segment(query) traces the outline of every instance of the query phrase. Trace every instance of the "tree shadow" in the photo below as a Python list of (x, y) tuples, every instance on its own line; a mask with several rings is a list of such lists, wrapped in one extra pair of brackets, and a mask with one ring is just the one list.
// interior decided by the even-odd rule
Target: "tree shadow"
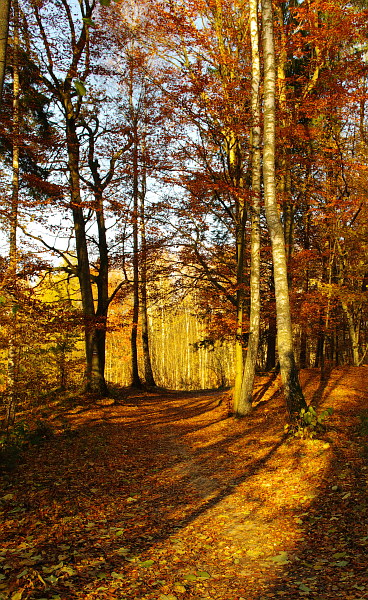
[[(9, 592), (23, 581), (19, 576), (22, 561), (30, 561), (29, 569), (42, 577), (34, 576), (23, 597), (34, 598), (60, 594), (62, 598), (82, 598), (103, 583), (115, 581), (124, 597), (133, 598), (124, 592), (124, 581), (118, 577), (134, 578), (140, 572), (136, 594), (153, 593), (156, 585), (139, 565), (159, 551), (163, 552), (169, 542), (183, 535), (181, 544), (189, 543), (191, 527), (196, 536), (207, 519), (220, 518), (223, 510), (241, 510), (242, 504), (233, 504), (233, 494), (245, 489), (244, 500), (253, 507), (245, 516), (230, 515), (223, 528), (242, 549), (261, 521), (269, 540), (273, 536), (272, 524), (277, 512), (262, 513), (267, 497), (260, 493), (259, 484), (267, 484), (267, 475), (277, 473), (278, 463), (273, 461), (284, 444), (282, 398), (274, 398), (266, 412), (257, 410), (246, 420), (227, 419), (226, 409), (218, 404), (218, 395), (208, 392), (162, 398), (154, 394), (137, 396), (122, 404), (104, 408), (92, 408), (70, 416), (73, 435), (60, 434), (40, 448), (31, 449), (13, 480), (7, 479), (3, 498), (14, 493), (14, 497), (4, 501), (4, 538), (15, 566), (9, 577)], [(284, 549), (288, 552), (286, 565), (262, 561), (259, 589), (248, 597), (242, 592), (258, 567), (256, 558), (247, 556), (234, 566), (237, 582), (230, 585), (226, 600), (234, 600), (241, 594), (246, 600), (285, 595), (293, 600), (303, 594), (323, 600), (332, 597), (334, 584), (343, 590), (355, 584), (351, 571), (360, 583), (363, 545), (362, 525), (358, 518), (365, 514), (367, 504), (363, 492), (363, 469), (350, 457), (351, 447), (347, 441), (338, 446), (338, 458), (317, 482), (318, 493), (310, 505), (303, 504), (295, 516), (303, 522), (299, 541)], [(302, 453), (298, 444), (289, 447), (290, 470), (301, 468)], [(42, 582), (60, 562), (72, 567), (73, 575), (55, 569), (55, 581)], [(198, 546), (198, 562), (214, 552), (204, 544)], [(187, 592), (195, 599), (195, 590), (189, 584)], [(179, 561), (174, 568), (180, 573), (184, 568)], [(336, 572), (342, 577), (336, 585)], [(349, 598), (360, 598), (351, 591)], [(213, 587), (225, 585), (219, 580)], [(352, 523), (357, 533), (352, 535)]]
[(258, 387), (258, 388), (253, 395), (253, 405), (259, 404), (261, 400), (267, 393), (276, 381), (279, 380), (279, 384), (277, 385), (275, 390), (270, 396), (267, 400), (272, 400), (275, 395), (280, 392), (281, 382), (280, 375), (278, 370), (275, 370), (265, 377), (262, 377), (261, 381), (264, 381)]
[[(317, 482), (318, 495), (308, 504), (301, 504), (299, 510), (294, 511), (295, 518), (300, 524), (300, 537), (297, 543), (290, 547), (286, 547), (287, 555), (278, 567), (274, 575), (274, 583), (254, 597), (256, 599), (284, 597), (289, 598), (314, 598), (321, 600), (344, 598), (362, 600), (368, 597), (367, 569), (368, 555), (368, 535), (367, 458), (363, 453), (364, 438), (352, 419), (352, 410), (357, 415), (363, 403), (347, 401), (347, 408), (342, 407), (340, 418), (345, 421), (345, 428), (340, 428), (336, 437), (330, 463)], [(342, 380), (343, 374), (337, 377)]]

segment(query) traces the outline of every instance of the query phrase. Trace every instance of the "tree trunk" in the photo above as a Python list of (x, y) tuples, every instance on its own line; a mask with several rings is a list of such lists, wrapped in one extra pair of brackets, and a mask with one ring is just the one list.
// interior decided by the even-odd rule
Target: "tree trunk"
[(148, 314), (147, 305), (147, 246), (145, 220), (145, 207), (146, 185), (146, 177), (145, 168), (143, 168), (142, 177), (142, 187), (140, 197), (140, 221), (141, 243), (141, 312), (142, 334), (142, 344), (145, 384), (150, 387), (155, 387), (156, 385), (153, 373), (151, 358), (149, 339)]
[[(84, 218), (80, 188), (79, 163), (79, 142), (73, 117), (66, 117), (66, 131), (68, 158), (68, 164), (71, 193), (71, 205), (73, 217), (77, 257), (77, 271), (80, 287), (84, 320), (85, 349), (86, 355), (85, 390), (90, 393), (105, 394), (106, 390), (106, 385), (104, 377), (104, 351), (101, 353), (101, 343), (104, 337), (99, 332), (95, 309), (91, 280), (91, 275)], [(66, 104), (67, 115), (71, 105)]]
[(307, 336), (305, 328), (302, 323), (301, 328), (302, 326), (300, 337), (300, 355), (299, 353), (300, 368), (303, 369), (307, 368)]
[[(77, 259), (77, 265), (75, 271), (78, 277), (80, 287), (82, 310), (84, 321), (84, 328), (86, 363), (85, 376), (85, 388), (87, 392), (102, 394), (106, 393), (106, 385), (104, 377), (104, 318), (100, 315), (96, 315), (92, 285), (92, 275), (89, 261), (86, 228), (86, 219), (84, 214), (80, 188), (80, 142), (78, 136), (77, 127), (81, 125), (83, 120), (81, 116), (82, 97), (76, 91), (73, 83), (79, 76), (85, 81), (90, 73), (89, 22), (96, 7), (94, 2), (79, 0), (81, 20), (67, 3), (62, 2), (69, 24), (69, 38), (72, 46), (71, 61), (69, 66), (65, 63), (61, 69), (65, 68), (63, 80), (60, 78), (63, 71), (59, 71), (53, 61), (53, 52), (45, 30), (38, 3), (32, 3), (34, 13), (39, 29), (40, 39), (44, 46), (43, 58), (46, 62), (45, 66), (47, 74), (41, 75), (44, 83), (54, 98), (62, 103), (64, 109), (66, 142), (70, 190), (70, 207), (72, 212)], [(101, 332), (99, 322), (103, 324)]]
[[(310, 165), (308, 163), (304, 177), (303, 188), (302, 190), (304, 201), (302, 205), (303, 215), (303, 250), (310, 251), (310, 238), (311, 220), (310, 203), (307, 195), (310, 181), (311, 171)], [(301, 370), (308, 367), (310, 362), (310, 358), (307, 354), (308, 345), (307, 324), (304, 319), (301, 319), (300, 324), (301, 329), (300, 342), (300, 352), (299, 357)], [(303, 293), (307, 296), (309, 289), (309, 269), (306, 265), (304, 280), (303, 281)]]
[[(283, 211), (283, 219), (286, 257), (288, 265), (293, 251), (294, 227), (294, 210), (291, 193), (291, 176), (289, 164), (289, 151), (287, 147), (281, 147), (279, 161), (280, 165), (279, 184), (280, 194)], [(280, 47), (277, 65), (278, 97), (281, 114), (281, 127), (283, 131), (290, 123), (290, 119), (287, 110), (286, 81), (287, 55), (287, 38), (284, 23), (284, 10), (283, 5), (278, 5), (275, 9), (277, 13), (280, 27)], [(291, 285), (291, 275), (288, 271), (288, 277), (289, 285)]]
[(271, 239), (274, 273), (277, 327), (277, 341), (281, 375), (283, 384), (287, 408), (291, 418), (297, 417), (302, 409), (307, 407), (299, 381), (293, 348), (292, 331), (287, 272), (287, 261), (286, 256), (284, 234), (276, 199), (275, 170), (275, 59), (273, 32), (272, 0), (262, 0), (263, 47), (264, 73), (264, 134), (263, 173), (266, 217)]
[(131, 335), (131, 350), (132, 372), (132, 386), (140, 388), (142, 385), (139, 374), (138, 363), (138, 351), (137, 346), (139, 311), (139, 248), (138, 231), (139, 227), (138, 218), (139, 205), (138, 158), (138, 142), (137, 117), (134, 112), (132, 93), (131, 95), (130, 102), (131, 100), (133, 123), (133, 134), (134, 138), (133, 143), (133, 227), (133, 311)]
[(235, 354), (235, 370), (234, 393), (233, 402), (234, 408), (234, 412), (238, 414), (238, 406), (240, 399), (242, 381), (243, 367), (243, 302), (240, 291), (238, 289), (237, 295), (236, 318)]
[[(236, 208), (236, 258), (237, 262), (236, 273), (237, 292), (236, 293), (236, 308), (237, 314), (235, 348), (235, 372), (234, 395), (234, 410), (236, 413), (240, 397), (242, 383), (243, 371), (244, 334), (243, 329), (244, 303), (244, 262), (245, 240), (245, 227), (247, 216), (244, 200), (237, 199)], [(234, 132), (229, 132), (227, 142), (227, 151), (230, 175), (234, 187), (241, 187), (242, 185), (240, 148), (238, 139)]]
[(8, 32), (9, 22), (10, 4), (10, 0), (0, 0), (0, 106), (1, 104), (1, 100), (4, 80), (6, 67), (6, 56), (7, 46)]
[(250, 278), (250, 322), (248, 346), (243, 375), (242, 385), (236, 413), (240, 416), (250, 412), (252, 404), (252, 398), (256, 364), (259, 342), (260, 316), (260, 201), (261, 187), (260, 116), (260, 102), (259, 98), (260, 74), (259, 42), (258, 27), (258, 0), (250, 0), (250, 33), (252, 52), (252, 92), (251, 96), (252, 118), (252, 189), (251, 212), (251, 255)]
[(106, 230), (103, 206), (103, 202), (102, 191), (96, 190), (95, 196), (97, 204), (96, 217), (98, 232), (99, 262), (99, 270), (97, 278), (97, 302), (96, 317), (95, 340), (97, 355), (97, 362), (98, 372), (97, 377), (99, 390), (101, 394), (105, 395), (109, 392), (105, 379), (106, 345), (106, 337), (107, 317), (109, 304), (108, 289), (108, 281), (109, 262), (108, 249), (106, 237)]
[(349, 337), (352, 351), (353, 366), (359, 366), (360, 364), (359, 348), (360, 326), (359, 315), (356, 323), (355, 321), (353, 313), (348, 304), (345, 300), (341, 300), (341, 304), (347, 321)]
[(271, 314), (268, 321), (267, 340), (267, 346), (266, 365), (265, 370), (268, 371), (275, 369), (276, 365), (276, 343), (277, 333), (276, 320), (275, 315)]
[(94, 188), (96, 219), (98, 234), (98, 239), (99, 261), (98, 274), (96, 278), (97, 290), (97, 303), (94, 327), (93, 352), (97, 353), (96, 364), (96, 371), (93, 377), (94, 382), (93, 384), (101, 395), (107, 395), (108, 389), (105, 379), (106, 347), (106, 335), (107, 319), (109, 303), (109, 259), (104, 212), (103, 195), (103, 189), (98, 171), (98, 162), (93, 161), (91, 156), (90, 163), (90, 167), (94, 181)]
[(16, 281), (17, 261), (17, 238), (18, 216), (19, 192), (19, 161), (20, 123), (19, 100), (20, 91), (19, 72), (19, 11), (18, 0), (14, 0), (13, 13), (13, 120), (12, 143), (12, 188), (9, 237), (9, 265), (7, 275), (7, 286), (12, 296), (11, 307), (11, 328), (9, 340), (7, 367), (7, 400), (6, 423), (7, 427), (14, 422), (16, 412), (17, 396), (17, 374), (18, 370), (17, 333), (17, 318), (16, 297), (17, 285)]

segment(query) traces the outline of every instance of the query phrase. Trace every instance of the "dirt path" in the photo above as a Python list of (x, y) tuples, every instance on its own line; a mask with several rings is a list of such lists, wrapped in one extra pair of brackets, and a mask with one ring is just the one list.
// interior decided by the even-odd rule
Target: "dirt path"
[[(228, 417), (227, 406), (219, 392), (132, 394), (107, 407), (87, 405), (62, 410), (58, 406), (48, 418), (55, 426), (64, 419), (64, 431), (39, 446), (31, 447), (16, 471), (4, 474), (1, 504), (3, 509), (0, 599), (50, 599), (189, 600), (261, 600), (267, 598), (368, 599), (367, 564), (368, 532), (367, 464), (368, 442), (367, 368), (334, 370), (322, 385), (315, 370), (302, 373), (307, 397), (320, 406), (333, 406), (335, 410), (326, 439), (314, 441), (285, 440), (283, 429), (285, 417), (278, 381), (266, 390), (265, 381), (259, 380), (259, 403), (249, 419), (239, 421)], [(365, 411), (365, 430), (358, 415)]]

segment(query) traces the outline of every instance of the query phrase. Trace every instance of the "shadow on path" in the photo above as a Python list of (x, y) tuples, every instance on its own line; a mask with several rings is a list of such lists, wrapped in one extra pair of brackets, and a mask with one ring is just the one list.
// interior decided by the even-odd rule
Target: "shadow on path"
[[(183, 574), (189, 570), (211, 570), (211, 579), (185, 582), (182, 598), (221, 600), (276, 598), (358, 599), (366, 597), (364, 578), (366, 565), (367, 515), (366, 465), (361, 457), (354, 415), (363, 401), (360, 387), (350, 401), (339, 405), (339, 420), (350, 424), (344, 435), (334, 441), (331, 465), (315, 473), (307, 470), (317, 451), (302, 443), (284, 444), (283, 427), (285, 410), (280, 396), (274, 397), (265, 410), (258, 409), (246, 420), (227, 419), (226, 407), (219, 405), (219, 393), (209, 392), (178, 395), (137, 394), (114, 406), (82, 408), (69, 416), (73, 436), (57, 436), (41, 447), (30, 449), (18, 471), (6, 480), (3, 492), (3, 556), (11, 567), (4, 570), (3, 590), (10, 595), (21, 586), (23, 590), (22, 598), (107, 598), (115, 590), (119, 598), (153, 600), (169, 594), (162, 581), (183, 581)], [(330, 383), (330, 390), (336, 390), (343, 384), (346, 373), (337, 372)], [(309, 489), (311, 479), (314, 499), (306, 501), (301, 489)], [(269, 559), (282, 550), (288, 553), (278, 563)], [(290, 523), (298, 526), (287, 544)], [(314, 388), (322, 400), (323, 392), (314, 378)], [(155, 562), (152, 572), (143, 565), (149, 559)]]

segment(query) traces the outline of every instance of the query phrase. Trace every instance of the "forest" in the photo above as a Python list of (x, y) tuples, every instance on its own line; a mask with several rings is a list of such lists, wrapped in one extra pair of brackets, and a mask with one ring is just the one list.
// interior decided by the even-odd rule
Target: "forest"
[(254, 373), (280, 368), (291, 413), (303, 406), (296, 369), (314, 367), (324, 370), (339, 365), (362, 365), (367, 361), (366, 160), (368, 139), (366, 114), (367, 8), (364, 2), (277, 2), (259, 11), (256, 2), (141, 3), (63, 2), (12, 2), (1, 108), (2, 268), (2, 384), (9, 413), (38, 387), (45, 389), (81, 385), (91, 393), (106, 395), (109, 381), (123, 385), (183, 388), (233, 386), (234, 410), (240, 414), (250, 411)]
[[(366, 567), (366, 502), (368, 325), (368, 0), (0, 0), (0, 463), (4, 550), (0, 550), (0, 600), (83, 598), (133, 600), (263, 600), (276, 597), (363, 600), (368, 593), (362, 572)], [(321, 551), (317, 564), (310, 556)]]

